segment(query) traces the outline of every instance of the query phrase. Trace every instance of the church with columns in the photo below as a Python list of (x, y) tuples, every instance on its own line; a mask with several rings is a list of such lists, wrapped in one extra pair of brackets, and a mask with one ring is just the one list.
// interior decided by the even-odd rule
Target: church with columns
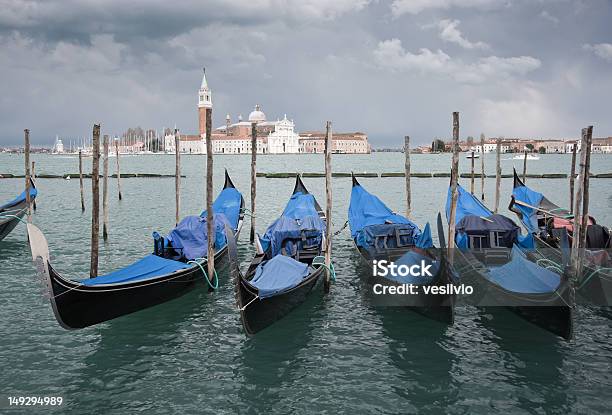
[[(256, 105), (254, 109), (249, 115), (245, 122), (240, 114), (236, 122), (232, 122), (231, 116), (227, 114), (224, 125), (210, 131), (214, 154), (251, 154), (252, 130), (254, 124), (257, 132), (257, 154), (282, 154), (317, 153), (319, 143), (321, 139), (319, 134), (302, 137), (295, 131), (294, 121), (286, 116), (275, 121), (269, 121), (260, 106)], [(206, 121), (207, 113), (212, 110), (212, 92), (208, 84), (205, 71), (198, 92), (198, 123), (199, 127), (197, 135), (184, 134), (179, 132), (180, 152), (187, 154), (206, 154), (206, 138), (207, 130)], [(335, 134), (332, 148), (334, 152), (361, 153), (369, 153), (370, 149), (366, 135), (362, 133), (342, 133), (342, 146), (337, 145)], [(166, 153), (175, 153), (175, 139), (174, 134), (167, 134), (164, 138), (164, 148)]]

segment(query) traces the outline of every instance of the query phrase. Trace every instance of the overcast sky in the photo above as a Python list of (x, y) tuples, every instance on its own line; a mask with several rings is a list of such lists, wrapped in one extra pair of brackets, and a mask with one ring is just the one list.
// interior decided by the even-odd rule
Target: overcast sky
[(199, 0), (182, 1), (152, 0), (46, 0), (36, 1), (0, 0), (0, 146), (21, 143), (24, 128), (30, 128), (34, 145), (51, 144), (56, 134), (69, 139), (90, 133), (93, 122), (101, 122), (103, 133), (116, 134), (131, 126), (158, 128), (177, 125), (185, 134), (197, 132), (196, 98), (204, 65), (213, 94), (213, 125), (223, 125), (226, 113), (245, 116), (259, 103), (270, 120), (286, 115), (295, 121), (297, 131), (323, 129), (325, 120), (332, 120), (335, 131), (366, 131), (373, 146), (400, 146), (404, 135), (409, 134), (418, 145), (451, 135), (451, 111), (461, 112), (461, 137), (483, 133), (490, 136), (575, 137), (583, 126), (594, 124), (594, 136), (612, 136), (612, 2), (608, 0)]

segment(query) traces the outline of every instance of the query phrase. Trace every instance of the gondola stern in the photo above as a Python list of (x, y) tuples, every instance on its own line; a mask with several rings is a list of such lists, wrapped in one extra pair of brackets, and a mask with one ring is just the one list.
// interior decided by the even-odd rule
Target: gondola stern
[(355, 173), (351, 171), (352, 187), (360, 186), (360, 184), (354, 174)]
[(225, 179), (224, 184), (224, 189), (231, 188), (235, 188), (235, 186), (231, 179), (231, 178), (227, 170), (228, 169), (225, 169), (224, 176)]
[(296, 182), (294, 187), (293, 194), (300, 192), (304, 194), (309, 194), (309, 193), (302, 180), (301, 175), (300, 173), (297, 173), (296, 178)]

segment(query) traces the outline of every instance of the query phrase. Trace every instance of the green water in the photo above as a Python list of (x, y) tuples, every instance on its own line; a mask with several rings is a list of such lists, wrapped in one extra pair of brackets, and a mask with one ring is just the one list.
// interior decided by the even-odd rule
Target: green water
[[(242, 413), (610, 413), (612, 409), (612, 356), (610, 312), (578, 309), (574, 341), (566, 342), (502, 310), (457, 309), (455, 326), (448, 327), (403, 310), (384, 310), (372, 307), (365, 294), (365, 286), (358, 276), (358, 258), (346, 229), (334, 239), (334, 258), (338, 279), (328, 296), (318, 292), (285, 319), (248, 340), (242, 330), (227, 274), (221, 274), (221, 288), (211, 295), (202, 288), (171, 302), (80, 331), (64, 331), (55, 321), (49, 303), (43, 299), (26, 244), (25, 227), (21, 225), (0, 244), (0, 395), (60, 395), (66, 400), (62, 409), (71, 413)], [(127, 264), (152, 250), (151, 231), (167, 232), (174, 223), (174, 179), (123, 179), (123, 201), (117, 202), (115, 181), (111, 179), (110, 242), (101, 244), (100, 268), (103, 273)], [(38, 209), (33, 220), (47, 236), (54, 266), (70, 278), (85, 278), (89, 265), (90, 193), (86, 182), (87, 213), (81, 214), (78, 180), (39, 179)], [(412, 179), (413, 218), (420, 224), (432, 221), (444, 205), (448, 178)], [(293, 188), (293, 179), (258, 179), (257, 231), (261, 232), (279, 214)], [(204, 206), (205, 158), (201, 156), (183, 156), (182, 214), (198, 214)], [(334, 171), (403, 171), (403, 154), (384, 154), (365, 156), (333, 156)], [(248, 202), (250, 164), (249, 156), (219, 156), (215, 158), (215, 192), (221, 187), (224, 166)], [(259, 156), (258, 171), (323, 171), (322, 155), (300, 156)], [(359, 181), (398, 212), (404, 212), (404, 178), (364, 179)], [(603, 223), (612, 224), (612, 179), (592, 179), (591, 184), (591, 213)], [(122, 157), (122, 172), (174, 173), (173, 156)], [(345, 223), (350, 192), (350, 178), (334, 178), (334, 231)], [(34, 155), (38, 172), (59, 174), (79, 171), (77, 158)], [(554, 201), (563, 205), (569, 201), (567, 179), (528, 180), (528, 184), (546, 193)], [(570, 155), (547, 155), (529, 164), (529, 173), (569, 172)], [(414, 172), (449, 171), (450, 155), (415, 155), (412, 159)], [(22, 173), (23, 157), (0, 154), (0, 173)], [(0, 202), (22, 191), (23, 179), (4, 179), (0, 181)], [(246, 222), (238, 245), (243, 270), (253, 254)], [(324, 204), (324, 178), (304, 179), (307, 188)], [(612, 172), (611, 157), (593, 154), (593, 172)], [(501, 205), (505, 214), (513, 181), (503, 179)], [(486, 180), (486, 203), (493, 204), (494, 179)], [(503, 160), (503, 173), (511, 173), (512, 164), (522, 168), (521, 160)], [(485, 158), (487, 173), (494, 174), (494, 154)], [(461, 158), (461, 171), (469, 170), (469, 160)], [(469, 189), (469, 179), (460, 180)]]

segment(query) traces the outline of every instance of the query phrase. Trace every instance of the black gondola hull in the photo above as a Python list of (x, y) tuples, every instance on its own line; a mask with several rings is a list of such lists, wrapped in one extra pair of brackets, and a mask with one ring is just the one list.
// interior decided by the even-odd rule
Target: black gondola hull
[(17, 217), (2, 217), (2, 213), (0, 213), (0, 241), (1, 241), (12, 232), (19, 223), (21, 218), (25, 216), (27, 206), (28, 205), (24, 202), (14, 206), (10, 210), (10, 214)]

